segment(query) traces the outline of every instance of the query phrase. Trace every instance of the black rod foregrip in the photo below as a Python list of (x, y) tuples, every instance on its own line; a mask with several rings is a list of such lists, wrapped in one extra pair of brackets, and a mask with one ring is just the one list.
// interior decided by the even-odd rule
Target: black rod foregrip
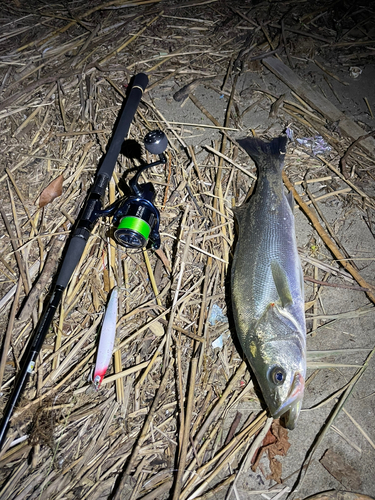
[[(69, 243), (62, 263), (56, 280), (56, 286), (59, 286), (63, 288), (66, 288), (70, 280), (72, 275), (80, 260), (87, 242), (88, 238), (86, 239), (80, 236), (74, 235), (71, 239)], [(89, 234), (87, 230), (88, 236)]]

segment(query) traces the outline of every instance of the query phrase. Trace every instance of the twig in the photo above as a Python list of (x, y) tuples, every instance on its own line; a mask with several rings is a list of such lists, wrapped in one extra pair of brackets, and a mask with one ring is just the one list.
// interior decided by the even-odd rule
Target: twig
[(342, 173), (347, 181), (348, 177), (349, 179), (349, 174), (348, 174), (346, 162), (349, 155), (356, 145), (361, 141), (366, 138), (371, 136), (375, 137), (375, 131), (371, 131), (371, 132), (361, 136), (357, 139), (350, 145), (345, 153), (340, 160), (340, 164)]

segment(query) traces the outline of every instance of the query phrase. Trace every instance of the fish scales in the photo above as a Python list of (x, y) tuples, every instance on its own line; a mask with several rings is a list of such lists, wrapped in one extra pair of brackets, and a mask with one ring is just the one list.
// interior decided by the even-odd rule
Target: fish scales
[(238, 227), (238, 238), (235, 250), (231, 275), (233, 311), (236, 328), (243, 350), (254, 372), (271, 415), (277, 418), (284, 415), (285, 425), (293, 429), (301, 407), (306, 369), (306, 334), (303, 289), (303, 275), (296, 244), (292, 198), (286, 195), (282, 181), (282, 172), (287, 137), (281, 136), (267, 143), (255, 138), (246, 138), (238, 142), (254, 160), (258, 169), (258, 178), (255, 190), (248, 203), (235, 210)]

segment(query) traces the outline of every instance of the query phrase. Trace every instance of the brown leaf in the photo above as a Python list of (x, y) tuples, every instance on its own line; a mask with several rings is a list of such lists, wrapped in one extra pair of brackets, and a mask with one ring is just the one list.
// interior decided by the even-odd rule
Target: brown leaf
[(171, 271), (171, 266), (169, 261), (167, 257), (161, 248), (155, 250), (155, 252), (161, 260), (168, 271)]
[(267, 453), (269, 458), (271, 473), (266, 479), (272, 479), (278, 483), (281, 483), (282, 466), (280, 462), (274, 458), (276, 455), (285, 456), (290, 446), (288, 439), (288, 430), (281, 426), (279, 420), (274, 420), (270, 429), (264, 439), (256, 460), (251, 469), (255, 472), (258, 466), (261, 458), (264, 453)]
[(52, 202), (57, 197), (61, 196), (62, 192), (63, 181), (64, 179), (62, 174), (54, 179), (42, 192), (39, 197), (37, 201), (40, 209), (41, 208)]
[(255, 472), (258, 467), (260, 461), (263, 454), (267, 451), (267, 447), (271, 444), (276, 442), (276, 438), (273, 434), (271, 428), (270, 428), (267, 433), (260, 447), (254, 455), (256, 458), (254, 462), (253, 461), (252, 470)]
[(273, 434), (276, 438), (276, 441), (268, 447), (268, 451), (270, 455), (270, 458), (274, 457), (275, 455), (284, 456), (286, 455), (289, 448), (290, 448), (290, 444), (288, 441), (288, 430), (281, 426), (279, 420), (275, 420), (272, 424), (271, 429)]
[(269, 480), (273, 480), (279, 484), (283, 483), (282, 482), (281, 478), (282, 472), (282, 464), (275, 458), (270, 458), (270, 466), (271, 474), (268, 475), (266, 479)]

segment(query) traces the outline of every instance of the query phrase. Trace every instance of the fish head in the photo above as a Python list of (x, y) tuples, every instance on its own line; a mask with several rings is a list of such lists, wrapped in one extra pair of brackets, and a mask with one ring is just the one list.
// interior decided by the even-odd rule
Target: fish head
[(256, 333), (250, 346), (251, 357), (249, 361), (254, 371), (265, 401), (273, 418), (283, 417), (285, 425), (288, 429), (293, 429), (301, 409), (304, 390), (306, 371), (306, 349), (304, 332), (299, 330), (298, 323), (280, 314), (280, 310), (274, 309), (258, 323)]

